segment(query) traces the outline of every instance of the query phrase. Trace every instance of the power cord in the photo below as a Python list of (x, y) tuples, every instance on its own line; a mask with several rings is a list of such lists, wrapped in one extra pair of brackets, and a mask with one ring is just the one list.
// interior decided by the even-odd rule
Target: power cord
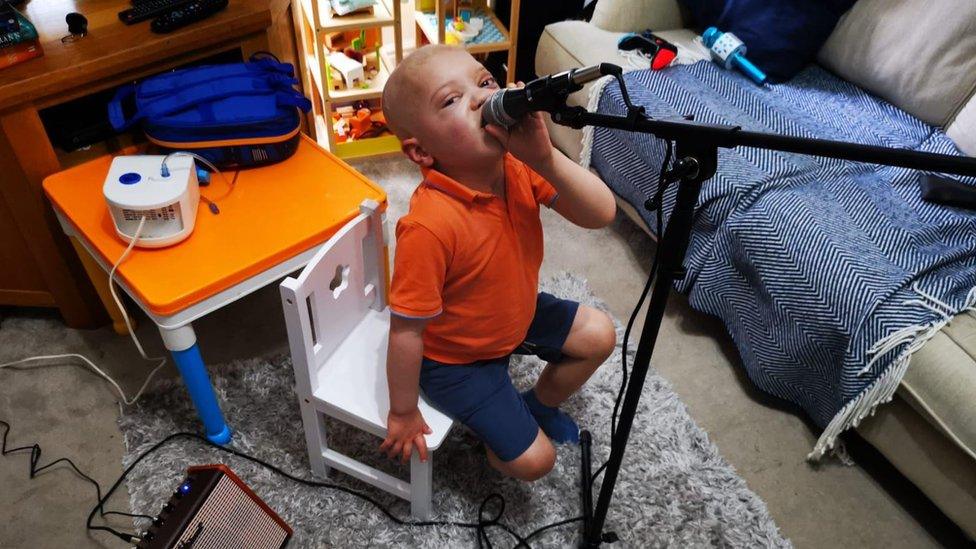
[(132, 405), (139, 399), (155, 375), (166, 363), (166, 357), (149, 357), (142, 346), (131, 324), (130, 319), (115, 290), (115, 274), (118, 268), (128, 256), (140, 237), (147, 217), (143, 216), (128, 246), (110, 270), (109, 277), (109, 291), (121, 313), (132, 340), (143, 359), (153, 362), (158, 361), (158, 365), (154, 367), (136, 393), (130, 400), (117, 382), (85, 356), (75, 353), (37, 356), (0, 364), (0, 369), (9, 367), (39, 363), (38, 366), (51, 365), (49, 361), (68, 359), (78, 359), (110, 383), (126, 405)]
[[(97, 497), (100, 503), (103, 499), (99, 483), (89, 476), (81, 471), (74, 462), (67, 458), (61, 458), (44, 465), (39, 465), (42, 451), (37, 442), (29, 446), (23, 446), (7, 449), (7, 440), (11, 427), (6, 421), (0, 420), (0, 425), (3, 429), (2, 440), (0, 444), (0, 455), (5, 456), (12, 453), (30, 451), (29, 468), (29, 478), (33, 479), (42, 472), (62, 462), (66, 462), (76, 473), (95, 487)], [(134, 535), (123, 533), (106, 526), (94, 526), (89, 529), (107, 531), (128, 542), (132, 540)], [(100, 505), (95, 508), (100, 510), (100, 516), (115, 515), (152, 519), (153, 517), (141, 514), (133, 514), (115, 511), (105, 511)]]

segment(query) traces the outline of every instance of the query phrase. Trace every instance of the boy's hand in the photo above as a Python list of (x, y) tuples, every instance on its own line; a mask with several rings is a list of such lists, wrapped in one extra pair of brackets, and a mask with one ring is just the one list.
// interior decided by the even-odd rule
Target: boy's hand
[[(530, 112), (509, 130), (491, 123), (485, 127), (486, 131), (500, 142), (502, 146), (520, 160), (536, 170), (551, 159), (553, 150), (552, 144), (541, 112)], [(509, 87), (525, 87), (522, 81), (515, 85), (509, 85)]]
[(405, 463), (409, 460), (414, 447), (418, 450), (421, 462), (427, 462), (427, 448), (424, 434), (431, 434), (432, 430), (426, 423), (418, 407), (416, 407), (411, 411), (401, 415), (391, 410), (388, 415), (387, 436), (379, 448), (379, 452), (386, 452), (390, 459), (395, 459), (399, 455), (401, 462)]

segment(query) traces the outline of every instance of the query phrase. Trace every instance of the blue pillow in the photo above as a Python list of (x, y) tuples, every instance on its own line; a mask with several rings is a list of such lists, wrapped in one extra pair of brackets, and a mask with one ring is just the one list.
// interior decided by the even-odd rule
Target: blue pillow
[(841, 15), (853, 5), (855, 0), (679, 0), (682, 5), (689, 10), (700, 31), (711, 26), (717, 27), (720, 31), (733, 33), (747, 46), (746, 57), (766, 73), (770, 81), (777, 82), (788, 80), (814, 59), (819, 49), (829, 36)]

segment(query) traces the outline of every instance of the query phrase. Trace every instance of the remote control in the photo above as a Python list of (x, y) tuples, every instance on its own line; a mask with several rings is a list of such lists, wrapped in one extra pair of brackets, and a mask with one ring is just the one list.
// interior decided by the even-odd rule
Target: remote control
[(134, 4), (132, 8), (119, 12), (118, 16), (121, 21), (127, 25), (130, 25), (165, 14), (183, 5), (191, 3), (194, 0), (144, 0)]
[(178, 8), (153, 20), (150, 27), (153, 32), (158, 33), (167, 33), (192, 23), (206, 18), (216, 13), (228, 6), (228, 0), (194, 0), (189, 3)]

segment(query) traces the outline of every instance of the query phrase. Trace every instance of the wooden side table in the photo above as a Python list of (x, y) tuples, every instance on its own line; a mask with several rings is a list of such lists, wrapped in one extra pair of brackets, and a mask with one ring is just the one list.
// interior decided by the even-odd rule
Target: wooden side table
[[(304, 136), (295, 156), (279, 164), (241, 171), (231, 194), (220, 176), (200, 192), (217, 203), (221, 212), (214, 216), (206, 206), (198, 208), (195, 230), (187, 240), (163, 249), (135, 248), (117, 270), (117, 283), (155, 323), (182, 376), (210, 440), (223, 445), (232, 437), (219, 407), (192, 328), (193, 321), (303, 267), (326, 240), (358, 214), (362, 200), (376, 200), (385, 210), (386, 192)], [(127, 246), (116, 234), (101, 190), (113, 156), (105, 156), (46, 178), (43, 185), (62, 226), (107, 274)]]

